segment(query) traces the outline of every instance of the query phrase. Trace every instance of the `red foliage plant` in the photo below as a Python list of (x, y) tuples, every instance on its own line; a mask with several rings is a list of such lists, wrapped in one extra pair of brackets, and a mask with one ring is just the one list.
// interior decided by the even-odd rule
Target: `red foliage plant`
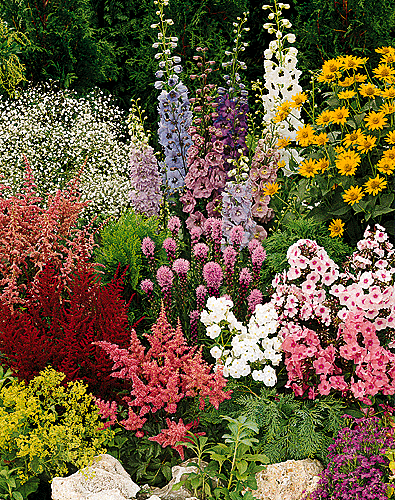
[(0, 302), (6, 304), (13, 310), (15, 306), (25, 306), (24, 296), (30, 282), (35, 282), (38, 273), (49, 263), (57, 268), (66, 287), (68, 278), (77, 262), (88, 261), (95, 246), (93, 236), (86, 231), (76, 229), (76, 222), (82, 210), (88, 202), (80, 202), (77, 192), (78, 177), (73, 180), (62, 190), (58, 190), (55, 195), (49, 195), (44, 208), (42, 198), (38, 196), (31, 169), (25, 157), (26, 169), (26, 179), (20, 193), (7, 197), (3, 194), (7, 186), (0, 186)]
[[(213, 366), (203, 361), (201, 348), (188, 346), (179, 323), (175, 329), (168, 323), (163, 305), (160, 314), (150, 333), (145, 335), (151, 347), (146, 351), (137, 336), (136, 331), (132, 330), (129, 349), (124, 349), (117, 345), (105, 341), (95, 342), (107, 352), (113, 362), (113, 377), (124, 379), (132, 381), (132, 388), (130, 396), (123, 398), (130, 410), (128, 418), (118, 422), (128, 430), (137, 430), (136, 435), (141, 436), (143, 426), (147, 420), (146, 415), (163, 409), (167, 415), (176, 413), (178, 403), (185, 397), (198, 397), (200, 401), (200, 410), (204, 408), (206, 398), (216, 408), (226, 399), (230, 399), (231, 391), (224, 391), (226, 380), (223, 376), (220, 368), (216, 371), (212, 372)], [(103, 425), (108, 426), (117, 421), (117, 409), (116, 404), (100, 400), (96, 401), (103, 418), (111, 418)]]
[(11, 368), (21, 380), (29, 381), (48, 365), (66, 375), (65, 382), (79, 379), (88, 384), (90, 390), (95, 396), (117, 398), (118, 393), (126, 388), (122, 382), (111, 377), (112, 364), (102, 349), (93, 344), (97, 341), (116, 342), (123, 346), (128, 346), (131, 330), (128, 319), (128, 305), (121, 297), (123, 286), (123, 276), (119, 277), (115, 276), (109, 284), (102, 285), (97, 275), (86, 263), (81, 262), (70, 277), (67, 289), (63, 288), (62, 279), (54, 266), (48, 265), (37, 275), (34, 286), (30, 286), (27, 291), (24, 310), (12, 311), (5, 303), (0, 303), (0, 341), (1, 363)]

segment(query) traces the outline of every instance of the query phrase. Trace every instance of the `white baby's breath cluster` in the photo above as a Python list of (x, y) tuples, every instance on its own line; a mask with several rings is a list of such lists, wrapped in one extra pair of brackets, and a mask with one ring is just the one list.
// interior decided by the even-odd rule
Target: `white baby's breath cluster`
[[(282, 11), (290, 8), (290, 5), (274, 0), (274, 5), (263, 5), (262, 9), (271, 11), (268, 16), (270, 22), (263, 25), (269, 34), (274, 34), (276, 38), (269, 43), (269, 47), (264, 53), (265, 57), (264, 64), (264, 87), (267, 92), (261, 96), (264, 110), (263, 120), (267, 127), (272, 129), (271, 133), (275, 133), (281, 138), (296, 139), (296, 131), (303, 123), (300, 117), (300, 109), (294, 109), (288, 121), (274, 124), (273, 119), (276, 114), (276, 109), (282, 102), (286, 101), (303, 90), (299, 83), (301, 71), (297, 69), (297, 48), (288, 45), (295, 42), (295, 35), (291, 33), (284, 34), (284, 30), (292, 27), (290, 21), (282, 17)], [(303, 160), (294, 149), (280, 149), (281, 157), (280, 162), (283, 166), (283, 171), (287, 175), (294, 173), (289, 167), (289, 161), (292, 156), (297, 165)]]
[(278, 326), (277, 314), (272, 303), (258, 304), (247, 326), (239, 322), (232, 311), (233, 302), (225, 297), (218, 298), (210, 297), (206, 304), (207, 309), (202, 311), (200, 319), (205, 326), (207, 335), (216, 342), (209, 352), (216, 360), (216, 365), (223, 365), (223, 373), (225, 377), (239, 378), (251, 375), (254, 380), (262, 382), (267, 386), (274, 386), (277, 381), (276, 372), (273, 366), (278, 366), (282, 358), (281, 348), (282, 338), (276, 335)]
[(17, 99), (0, 98), (0, 174), (3, 184), (9, 187), (9, 193), (13, 194), (19, 191), (25, 177), (24, 154), (32, 168), (39, 194), (53, 193), (60, 188), (80, 170), (86, 159), (86, 163), (81, 174), (79, 188), (82, 200), (92, 200), (82, 215), (88, 217), (99, 214), (119, 215), (129, 202), (130, 181), (129, 176), (129, 146), (124, 112), (114, 105), (111, 98), (98, 89), (94, 89), (85, 97), (79, 97), (73, 90), (59, 90), (54, 83), (48, 83), (22, 91)]

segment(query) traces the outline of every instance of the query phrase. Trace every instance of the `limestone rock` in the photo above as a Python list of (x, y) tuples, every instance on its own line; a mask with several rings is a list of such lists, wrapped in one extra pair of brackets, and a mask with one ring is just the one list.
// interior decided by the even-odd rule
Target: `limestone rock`
[[(192, 492), (187, 489), (183, 486), (177, 491), (172, 490), (173, 485), (183, 480), (187, 479), (187, 474), (193, 472), (197, 472), (197, 467), (193, 466), (187, 466), (188, 463), (195, 460), (188, 460), (177, 466), (172, 466), (172, 478), (170, 482), (163, 488), (156, 488), (151, 490), (152, 496), (146, 500), (158, 500), (158, 496), (160, 500), (190, 500), (194, 498)], [(205, 463), (202, 465), (206, 465)]]
[(324, 469), (322, 465), (318, 460), (306, 459), (297, 461), (289, 460), (285, 462), (269, 465), (265, 469), (256, 475), (258, 489), (253, 492), (253, 496), (260, 500), (301, 500), (315, 489), (319, 480), (318, 474)]
[(131, 479), (129, 475), (118, 461), (113, 457), (107, 454), (97, 456), (92, 465), (67, 477), (55, 477), (52, 482), (52, 500), (127, 500), (135, 497), (140, 488)]

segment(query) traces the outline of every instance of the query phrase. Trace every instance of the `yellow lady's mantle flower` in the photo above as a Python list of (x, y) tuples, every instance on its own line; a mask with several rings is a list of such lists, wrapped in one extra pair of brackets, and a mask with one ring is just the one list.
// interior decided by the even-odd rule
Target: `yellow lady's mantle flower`
[(378, 174), (375, 178), (371, 178), (364, 184), (365, 188), (365, 192), (374, 196), (375, 196), (384, 189), (385, 189), (387, 185), (387, 181), (383, 178), (379, 177), (379, 175)]
[(362, 191), (362, 188), (357, 186), (352, 186), (347, 190), (345, 190), (343, 195), (342, 196), (345, 202), (351, 205), (355, 205), (353, 204), (358, 203), (363, 197), (364, 195)]
[(341, 219), (333, 219), (330, 224), (328, 228), (330, 232), (330, 236), (333, 238), (336, 237), (340, 237), (343, 235), (344, 231), (344, 227), (345, 223), (343, 223)]

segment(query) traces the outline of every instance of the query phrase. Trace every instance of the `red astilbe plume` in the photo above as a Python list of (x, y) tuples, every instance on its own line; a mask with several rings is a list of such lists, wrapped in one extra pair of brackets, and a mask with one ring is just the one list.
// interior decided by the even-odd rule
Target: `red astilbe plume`
[[(94, 343), (103, 348), (114, 363), (112, 376), (133, 381), (130, 396), (123, 398), (127, 405), (134, 424), (133, 430), (137, 429), (136, 424), (137, 413), (140, 419), (150, 413), (155, 413), (161, 410), (168, 414), (176, 413), (178, 403), (185, 397), (199, 397), (202, 409), (206, 397), (217, 409), (221, 402), (230, 398), (231, 391), (224, 391), (226, 380), (223, 376), (221, 371), (213, 372), (213, 366), (206, 363), (202, 357), (201, 350), (196, 346), (188, 347), (179, 322), (175, 330), (168, 321), (162, 304), (161, 312), (150, 334), (145, 335), (151, 347), (146, 352), (134, 331), (132, 332), (130, 346), (127, 350), (108, 342), (98, 342)], [(105, 409), (110, 404), (100, 401), (100, 405)], [(114, 422), (115, 415), (111, 414)]]
[[(66, 287), (68, 278), (77, 262), (86, 261), (91, 257), (94, 246), (93, 235), (85, 231), (76, 229), (76, 222), (83, 208), (87, 206), (88, 202), (81, 202), (77, 194), (77, 188), (78, 178), (74, 179), (62, 190), (58, 190), (56, 194), (49, 196), (44, 208), (43, 199), (38, 196), (31, 169), (25, 157), (26, 169), (26, 180), (20, 192), (12, 196), (5, 196), (6, 186), (0, 186), (0, 301), (13, 309), (16, 305), (25, 306), (25, 295), (28, 284), (35, 281), (36, 275), (49, 263), (56, 267)], [(91, 263), (92, 269), (95, 264)]]
[(29, 381), (48, 365), (66, 374), (65, 382), (78, 379), (87, 383), (91, 392), (99, 397), (116, 398), (119, 391), (130, 387), (122, 381), (114, 379), (111, 375), (113, 365), (101, 348), (92, 344), (96, 341), (116, 342), (120, 345), (126, 347), (130, 340), (131, 327), (128, 320), (128, 304), (122, 299), (123, 277), (114, 277), (110, 284), (103, 285), (87, 263), (81, 262), (70, 279), (67, 290), (62, 285), (62, 280), (54, 266), (47, 265), (37, 276), (34, 284), (28, 288), (25, 303), (25, 309), (12, 312), (6, 304), (0, 304), (0, 351), (4, 357), (1, 363), (10, 367), (21, 380)]

